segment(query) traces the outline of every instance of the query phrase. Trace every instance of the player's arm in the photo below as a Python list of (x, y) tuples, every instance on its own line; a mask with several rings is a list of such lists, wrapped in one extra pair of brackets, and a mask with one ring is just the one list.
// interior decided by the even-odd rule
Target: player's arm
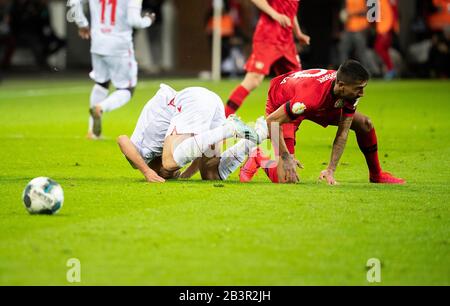
[(200, 166), (201, 158), (196, 158), (191, 164), (180, 176), (181, 179), (188, 179), (190, 178), (199, 171)]
[(68, 14), (68, 17), (70, 21), (74, 21), (76, 24), (78, 28), (78, 33), (81, 38), (86, 40), (90, 38), (90, 34), (89, 23), (84, 13), (83, 4), (84, 0), (70, 0), (67, 5), (71, 7), (71, 9)]
[(337, 183), (334, 178), (334, 174), (340, 159), (344, 151), (348, 136), (349, 131), (353, 120), (353, 116), (349, 116), (341, 115), (340, 121), (338, 125), (338, 129), (334, 140), (330, 162), (326, 170), (322, 171), (319, 178), (321, 180), (326, 180), (329, 185), (334, 185)]
[(301, 44), (310, 45), (310, 36), (307, 35), (303, 33), (300, 27), (297, 16), (294, 19), (294, 27), (293, 29), (295, 37), (298, 39)]
[(153, 170), (147, 165), (134, 145), (131, 141), (128, 136), (124, 135), (118, 137), (117, 141), (120, 148), (122, 152), (131, 164), (132, 163), (142, 173), (148, 182), (165, 182), (165, 180), (161, 177)]
[(283, 14), (278, 13), (275, 9), (273, 9), (267, 1), (268, 0), (252, 0), (252, 1), (256, 7), (276, 21), (283, 27), (290, 27), (292, 26), (291, 21), (289, 17)]
[(141, 29), (145, 28), (150, 27), (156, 18), (155, 14), (153, 13), (146, 13), (143, 18), (142, 15), (142, 0), (130, 0), (128, 5), (127, 16), (127, 23), (132, 27), (137, 29)]
[(269, 138), (271, 139), (274, 146), (279, 148), (279, 152), (282, 162), (285, 175), (284, 179), (288, 182), (296, 183), (300, 180), (295, 169), (300, 166), (298, 162), (291, 155), (286, 145), (284, 138), (283, 131), (281, 125), (292, 121), (292, 119), (285, 110), (286, 105), (282, 105), (278, 110), (269, 115), (266, 120), (269, 130)]

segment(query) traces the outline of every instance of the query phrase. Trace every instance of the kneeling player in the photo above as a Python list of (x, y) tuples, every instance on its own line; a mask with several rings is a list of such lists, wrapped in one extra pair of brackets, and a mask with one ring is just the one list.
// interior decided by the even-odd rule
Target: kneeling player
[(218, 157), (214, 157), (212, 147), (224, 140), (233, 137), (248, 139), (253, 144), (259, 143), (267, 137), (267, 125), (259, 120), (261, 128), (257, 131), (249, 127), (233, 115), (230, 119), (225, 119), (223, 102), (216, 94), (204, 88), (198, 87), (187, 88), (178, 92), (166, 85), (162, 84), (160, 89), (144, 108), (140, 116), (135, 130), (131, 138), (124, 136), (118, 137), (118, 143), (122, 152), (133, 166), (141, 171), (148, 182), (162, 182), (166, 179), (179, 177), (179, 170), (193, 161), (197, 160), (183, 177), (188, 177), (194, 172), (196, 167), (200, 168), (203, 179), (220, 179), (225, 180), (234, 170), (238, 168), (252, 147), (251, 145), (240, 146), (236, 145), (224, 152)]
[[(282, 75), (271, 81), (266, 108), (267, 122), (269, 126), (273, 123), (278, 123), (275, 130), (279, 137), (279, 143), (273, 143), (275, 148), (279, 148), (280, 161), (276, 167), (266, 167), (271, 162), (258, 151), (251, 157), (241, 169), (240, 180), (244, 182), (251, 180), (259, 167), (264, 167), (269, 178), (274, 182), (298, 182), (296, 170), (298, 163), (293, 157), (295, 150), (295, 132), (303, 120), (310, 120), (323, 126), (334, 125), (339, 127), (333, 145), (331, 158), (327, 169), (321, 172), (320, 179), (325, 180), (331, 185), (335, 184), (334, 173), (345, 147), (349, 130), (355, 131), (358, 144), (365, 157), (369, 170), (369, 180), (373, 183), (403, 184), (405, 180), (394, 177), (390, 173), (382, 171), (378, 158), (376, 133), (371, 120), (366, 116), (356, 111), (357, 102), (363, 95), (369, 79), (369, 75), (366, 69), (358, 62), (350, 60), (340, 66), (338, 71), (316, 69)], [(279, 127), (286, 123), (294, 123), (296, 128), (293, 130)]]

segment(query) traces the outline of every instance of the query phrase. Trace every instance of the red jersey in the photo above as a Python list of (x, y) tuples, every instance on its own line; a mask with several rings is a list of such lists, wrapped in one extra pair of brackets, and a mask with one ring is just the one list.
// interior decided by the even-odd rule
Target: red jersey
[(288, 16), (291, 20), (292, 27), (283, 28), (279, 23), (263, 12), (260, 12), (260, 17), (256, 27), (253, 39), (254, 42), (265, 43), (280, 45), (294, 44), (293, 33), (294, 18), (296, 17), (300, 0), (267, 0), (270, 6), (279, 13)]
[(319, 118), (326, 118), (338, 111), (344, 115), (349, 117), (353, 116), (356, 110), (357, 101), (345, 101), (334, 96), (333, 90), (336, 79), (337, 72), (333, 70), (315, 69), (307, 70), (285, 74), (277, 77), (272, 80), (270, 85), (267, 109), (267, 115), (277, 110), (280, 106), (284, 105), (286, 113), (293, 121), (301, 117), (310, 120), (315, 121)]

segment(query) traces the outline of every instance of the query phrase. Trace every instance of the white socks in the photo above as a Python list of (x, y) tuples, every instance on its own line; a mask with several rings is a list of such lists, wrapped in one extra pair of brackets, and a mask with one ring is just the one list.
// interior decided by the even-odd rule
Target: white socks
[(100, 104), (102, 108), (103, 112), (109, 112), (119, 108), (126, 104), (127, 102), (131, 100), (131, 93), (129, 90), (125, 90), (121, 89), (122, 90), (117, 90), (110, 94), (107, 98), (103, 100)]
[(234, 136), (234, 127), (228, 122), (223, 125), (207, 132), (196, 135), (187, 139), (182, 142), (175, 148), (173, 153), (173, 157), (178, 166), (181, 168), (183, 167), (209, 150), (209, 147), (218, 143), (226, 139), (230, 138)]
[(238, 143), (222, 153), (218, 168), (219, 175), (222, 180), (226, 180), (230, 174), (234, 172), (244, 161), (247, 155), (249, 155), (251, 150), (253, 150), (256, 146), (256, 144), (249, 140), (241, 139)]
[[(108, 89), (101, 86), (97, 84), (95, 84), (92, 89), (90, 97), (90, 108), (91, 108), (95, 106), (107, 98), (109, 91)], [(90, 115), (89, 118), (89, 132), (92, 132), (93, 124), (93, 119)]]

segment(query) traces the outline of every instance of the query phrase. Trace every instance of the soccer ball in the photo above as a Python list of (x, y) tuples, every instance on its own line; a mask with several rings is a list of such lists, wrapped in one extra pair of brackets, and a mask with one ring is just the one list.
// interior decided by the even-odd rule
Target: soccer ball
[(56, 182), (46, 177), (39, 177), (30, 181), (26, 187), (23, 193), (23, 200), (25, 207), (30, 214), (47, 214), (51, 215), (56, 213), (63, 207), (64, 196), (62, 187)]

